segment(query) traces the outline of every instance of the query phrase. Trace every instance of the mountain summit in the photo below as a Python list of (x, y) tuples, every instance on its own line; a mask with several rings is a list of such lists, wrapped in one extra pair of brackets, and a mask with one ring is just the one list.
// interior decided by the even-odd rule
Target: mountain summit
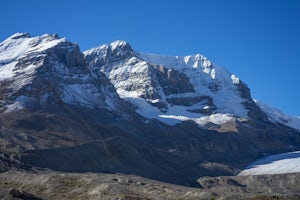
[(102, 172), (135, 174), (154, 179), (177, 184), (198, 186), (196, 181), (200, 176), (235, 175), (244, 167), (265, 154), (285, 152), (300, 148), (300, 119), (285, 114), (271, 107), (252, 99), (248, 86), (237, 76), (216, 65), (207, 58), (200, 54), (188, 56), (167, 56), (137, 52), (126, 42), (120, 40), (81, 52), (78, 45), (56, 35), (45, 34), (41, 36), (33, 37), (26, 33), (17, 33), (0, 43), (0, 151), (0, 170), (5, 171), (13, 168), (30, 169), (49, 169), (70, 172)]

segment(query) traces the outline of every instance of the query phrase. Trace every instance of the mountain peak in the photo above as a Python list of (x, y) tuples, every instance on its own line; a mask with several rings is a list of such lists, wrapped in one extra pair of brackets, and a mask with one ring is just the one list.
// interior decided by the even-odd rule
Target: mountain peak
[(23, 57), (29, 53), (36, 52), (42, 52), (54, 47), (55, 46), (63, 42), (67, 42), (66, 38), (59, 38), (57, 34), (45, 34), (41, 36), (32, 37), (27, 33), (16, 33), (11, 36), (2, 42), (0, 44), (0, 64), (6, 64)]
[(127, 42), (123, 40), (117, 40), (107, 44), (101, 45), (99, 46), (85, 51), (84, 54), (97, 54), (97, 55), (110, 52), (112, 53), (123, 52), (134, 52), (134, 51), (128, 42)]
[(59, 35), (57, 34), (44, 34), (40, 37), (43, 38), (50, 38), (54, 40), (55, 39), (60, 39)]
[(123, 48), (121, 49), (127, 48), (131, 48), (131, 47), (128, 42), (127, 42), (123, 40), (117, 40), (113, 42), (110, 44), (110, 46), (112, 50), (113, 51), (119, 48)]
[[(106, 44), (87, 50), (83, 52), (86, 58), (87, 62), (87, 63), (92, 64), (90, 63), (91, 61), (93, 66), (98, 65), (96, 66), (104, 65), (108, 62), (115, 62), (121, 60), (122, 60), (133, 57), (138, 57), (138, 53), (135, 52), (129, 44), (129, 43), (123, 40), (117, 40), (113, 42), (112, 43)], [(97, 57), (96, 61), (92, 58)]]
[(28, 33), (24, 33), (18, 32), (14, 34), (9, 37), (9, 39), (13, 39), (26, 38), (30, 38), (30, 34)]

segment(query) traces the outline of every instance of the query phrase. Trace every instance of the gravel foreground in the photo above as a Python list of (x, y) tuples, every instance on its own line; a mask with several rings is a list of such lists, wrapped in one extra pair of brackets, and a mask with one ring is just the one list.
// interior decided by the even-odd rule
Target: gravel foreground
[(196, 188), (174, 185), (156, 181), (132, 175), (118, 174), (84, 173), (66, 173), (42, 171), (34, 172), (8, 171), (0, 174), (0, 199), (28, 199), (32, 200), (69, 199), (86, 199), (129, 200), (180, 199), (210, 199), (287, 199), (300, 199), (300, 174), (263, 175), (259, 176), (241, 176), (219, 177), (203, 177), (198, 180), (203, 188)]

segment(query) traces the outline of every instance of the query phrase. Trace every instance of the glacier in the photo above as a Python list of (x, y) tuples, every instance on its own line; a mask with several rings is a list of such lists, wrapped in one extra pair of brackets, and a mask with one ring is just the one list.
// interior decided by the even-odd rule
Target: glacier
[(263, 158), (255, 162), (250, 165), (245, 169), (239, 173), (239, 176), (252, 175), (276, 174), (296, 173), (300, 173), (300, 151), (294, 151), (296, 152), (291, 152), (273, 155)]

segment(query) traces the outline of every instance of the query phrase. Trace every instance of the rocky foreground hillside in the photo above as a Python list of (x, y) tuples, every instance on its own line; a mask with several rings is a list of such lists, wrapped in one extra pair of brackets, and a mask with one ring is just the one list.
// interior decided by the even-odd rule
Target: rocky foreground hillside
[(29, 199), (33, 200), (44, 199), (76, 199), (131, 200), (159, 200), (172, 199), (176, 200), (215, 199), (259, 199), (263, 200), (284, 199), (291, 199), (296, 200), (300, 199), (300, 174), (271, 175), (257, 176), (240, 176), (214, 177), (203, 177), (198, 180), (203, 188), (192, 188), (169, 184), (164, 183), (143, 178), (139, 176), (119, 174), (103, 174), (87, 173), (83, 174), (48, 172), (31, 172), (10, 171), (0, 174), (0, 198), (7, 199)]

